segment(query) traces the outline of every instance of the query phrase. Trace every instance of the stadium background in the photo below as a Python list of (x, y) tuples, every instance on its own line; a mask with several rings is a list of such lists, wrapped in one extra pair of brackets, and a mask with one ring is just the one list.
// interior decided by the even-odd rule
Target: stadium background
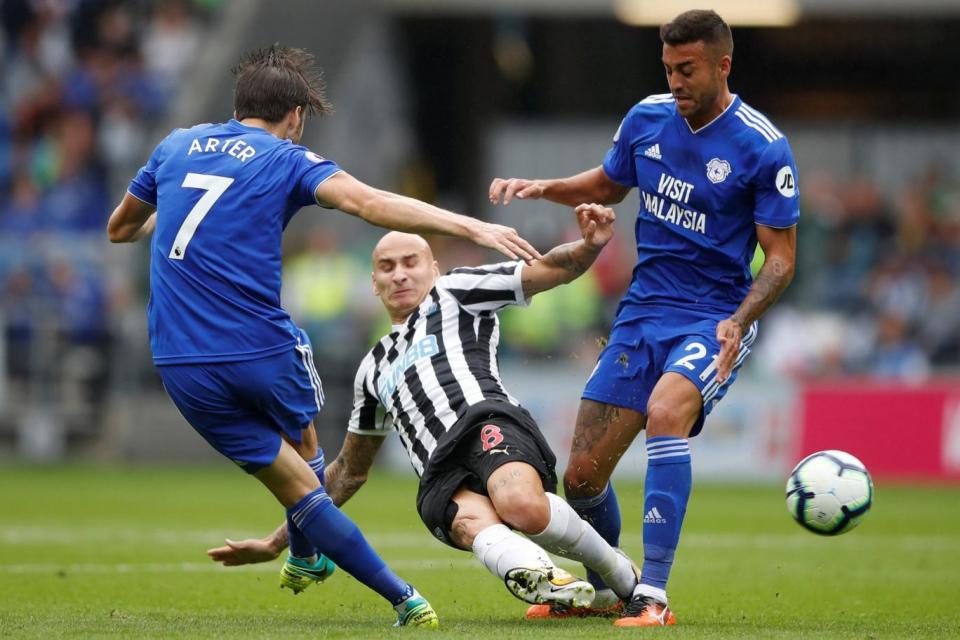
[[(44, 565), (17, 564), (35, 530), (27, 508), (54, 490), (72, 505), (83, 541), (98, 542), (99, 523), (156, 526), (149, 544), (167, 543), (158, 515), (139, 513), (113, 491), (118, 484), (152, 488), (158, 477), (174, 491), (218, 491), (241, 478), (186, 425), (166, 398), (150, 362), (144, 318), (147, 246), (109, 246), (105, 221), (131, 176), (171, 128), (229, 118), (232, 101), (230, 68), (244, 49), (276, 42), (308, 48), (324, 69), (335, 114), (307, 125), (304, 143), (370, 184), (412, 195), (453, 210), (515, 226), (542, 250), (572, 235), (575, 227), (560, 206), (528, 201), (493, 209), (484, 196), (492, 176), (559, 177), (599, 164), (622, 115), (642, 96), (665, 91), (656, 27), (625, 24), (627, 9), (659, 3), (674, 15), (683, 4), (596, 0), (383, 0), (258, 2), (254, 0), (4, 0), (0, 5), (0, 364), (0, 566), (0, 583)], [(692, 527), (722, 516), (724, 483), (750, 481), (737, 500), (770, 490), (775, 499), (787, 471), (804, 453), (823, 448), (848, 449), (867, 464), (890, 501), (873, 526), (912, 553), (922, 544), (955, 555), (960, 528), (938, 521), (960, 502), (960, 268), (960, 4), (947, 0), (798, 0), (794, 2), (713, 2), (721, 14), (784, 7), (783, 26), (736, 24), (732, 89), (778, 124), (791, 141), (799, 166), (802, 201), (797, 279), (763, 322), (756, 350), (702, 436), (692, 442), (694, 468), (714, 505), (691, 507)], [(634, 193), (617, 208), (619, 235), (590, 273), (572, 284), (538, 297), (530, 309), (503, 313), (502, 369), (507, 387), (536, 415), (564, 464), (578, 399), (633, 263), (632, 222), (638, 203)], [(328, 402), (318, 426), (329, 459), (336, 455), (345, 426), (355, 365), (385, 324), (369, 286), (368, 256), (379, 232), (341, 214), (313, 208), (301, 211), (286, 235), (284, 302), (311, 335)], [(190, 526), (209, 529), (188, 539), (192, 554), (229, 533), (255, 533), (274, 516), (243, 520), (243, 503), (224, 498), (237, 518), (190, 500)], [(645, 466), (640, 445), (632, 449), (616, 474), (626, 487), (625, 516), (639, 534), (638, 484)], [(442, 268), (500, 259), (463, 243), (432, 238)], [(409, 479), (409, 464), (395, 441), (378, 464)], [(396, 489), (381, 481), (371, 489), (390, 514)], [(763, 511), (756, 530), (788, 520), (785, 513)], [(937, 538), (921, 538), (907, 523), (935, 523)], [(693, 529), (691, 554), (710, 546)], [(941, 487), (932, 495), (908, 483), (918, 480)], [(274, 514), (265, 493), (257, 502), (259, 513)], [(413, 517), (410, 536), (430, 546)], [(815, 543), (791, 537), (791, 549), (809, 549)], [(881, 554), (875, 539), (860, 537), (865, 549)], [(857, 541), (838, 549), (846, 563)]]
[[(285, 1), (281, 11), (251, 0), (144, 1), (8, 0), (3, 5), (0, 135), (0, 352), (0, 451), (5, 459), (118, 461), (215, 459), (215, 455), (183, 423), (163, 394), (149, 360), (145, 330), (146, 246), (110, 247), (103, 233), (105, 220), (133, 173), (170, 128), (230, 117), (232, 77), (226, 71), (245, 48), (276, 42), (309, 48), (324, 68), (335, 115), (309, 124), (303, 142), (366, 181), (479, 217), (513, 225), (544, 250), (575, 232), (568, 216), (556, 205), (534, 202), (493, 209), (484, 197), (492, 176), (565, 176), (598, 164), (622, 115), (639, 97), (665, 91), (656, 28), (629, 26), (617, 18), (629, 2), (331, 2)], [(792, 27), (738, 26), (732, 88), (773, 119), (789, 135), (800, 168), (803, 203), (797, 280), (763, 323), (758, 348), (702, 438), (694, 441), (698, 474), (779, 477), (802, 452), (826, 445), (856, 450), (876, 474), (960, 478), (960, 391), (955, 391), (960, 359), (960, 87), (954, 74), (960, 33), (960, 4), (927, 0), (911, 4), (805, 1)], [(311, 208), (297, 217), (287, 236), (284, 301), (313, 339), (329, 402), (320, 423), (322, 443), (333, 456), (342, 437), (354, 366), (384, 325), (369, 286), (367, 257), (378, 232), (348, 217)], [(634, 194), (618, 208), (620, 233), (595, 270), (573, 284), (537, 298), (531, 309), (503, 314), (503, 370), (508, 387), (535, 412), (559, 452), (565, 451), (577, 398), (626, 281), (633, 256), (631, 222), (638, 204)], [(442, 268), (498, 259), (457, 242), (434, 239)], [(885, 454), (887, 443), (906, 429), (921, 445), (908, 460)], [(642, 473), (642, 457), (633, 455), (620, 473)], [(387, 459), (402, 468), (406, 464), (396, 447)]]

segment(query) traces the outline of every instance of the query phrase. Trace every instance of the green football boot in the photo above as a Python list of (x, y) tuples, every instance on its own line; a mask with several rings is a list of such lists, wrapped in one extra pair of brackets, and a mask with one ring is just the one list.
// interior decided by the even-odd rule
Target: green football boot
[(398, 612), (398, 617), (396, 623), (392, 626), (399, 627), (405, 626), (429, 629), (436, 629), (439, 625), (438, 617), (435, 611), (427, 601), (415, 591), (413, 595), (404, 602), (404, 608), (402, 612)]
[(300, 593), (314, 583), (322, 582), (335, 573), (335, 564), (326, 556), (319, 554), (316, 563), (310, 563), (305, 560), (289, 556), (280, 570), (280, 588), (290, 588), (295, 595)]

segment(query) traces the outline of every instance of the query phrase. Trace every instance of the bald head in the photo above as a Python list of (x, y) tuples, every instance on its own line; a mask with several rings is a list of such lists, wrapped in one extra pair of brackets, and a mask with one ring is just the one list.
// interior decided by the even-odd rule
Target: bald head
[(433, 260), (432, 250), (430, 246), (423, 237), (419, 235), (396, 231), (392, 231), (387, 233), (382, 237), (373, 250), (372, 259), (375, 266), (380, 255), (396, 253), (398, 251), (420, 253), (429, 261)]
[(373, 271), (372, 276), (375, 294), (379, 297), (394, 324), (402, 323), (425, 299), (439, 274), (438, 266), (428, 243), (419, 235), (392, 231), (383, 236), (372, 252)]

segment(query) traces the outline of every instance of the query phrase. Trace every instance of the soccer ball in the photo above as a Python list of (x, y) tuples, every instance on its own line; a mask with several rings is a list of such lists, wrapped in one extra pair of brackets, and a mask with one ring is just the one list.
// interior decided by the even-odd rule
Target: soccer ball
[(871, 507), (873, 495), (873, 484), (867, 469), (856, 457), (840, 450), (827, 450), (814, 453), (806, 457), (793, 469), (786, 486), (786, 501), (788, 510), (797, 522), (808, 530), (821, 535), (836, 535), (847, 532), (856, 527)]

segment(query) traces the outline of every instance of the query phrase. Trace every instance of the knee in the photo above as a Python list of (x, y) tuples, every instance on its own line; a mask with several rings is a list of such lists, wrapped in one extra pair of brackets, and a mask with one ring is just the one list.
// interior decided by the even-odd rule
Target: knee
[(499, 496), (495, 505), (497, 513), (504, 522), (513, 529), (529, 534), (537, 534), (546, 529), (550, 519), (550, 507), (546, 496), (542, 493), (534, 494), (516, 491), (504, 496)]
[(299, 444), (296, 448), (300, 456), (305, 460), (309, 461), (314, 459), (318, 453), (318, 445), (316, 439), (310, 440), (306, 439)]
[(476, 537), (481, 531), (487, 527), (497, 523), (487, 521), (487, 519), (480, 518), (474, 515), (458, 513), (455, 517), (451, 525), (450, 532), (450, 537), (452, 542), (461, 549), (470, 550)]
[(673, 404), (665, 402), (655, 402), (648, 407), (647, 418), (647, 437), (665, 436), (686, 437), (689, 426), (687, 425), (688, 417)]
[(567, 497), (584, 498), (599, 495), (607, 484), (608, 478), (602, 477), (596, 462), (582, 457), (571, 457), (563, 478), (565, 493)]

